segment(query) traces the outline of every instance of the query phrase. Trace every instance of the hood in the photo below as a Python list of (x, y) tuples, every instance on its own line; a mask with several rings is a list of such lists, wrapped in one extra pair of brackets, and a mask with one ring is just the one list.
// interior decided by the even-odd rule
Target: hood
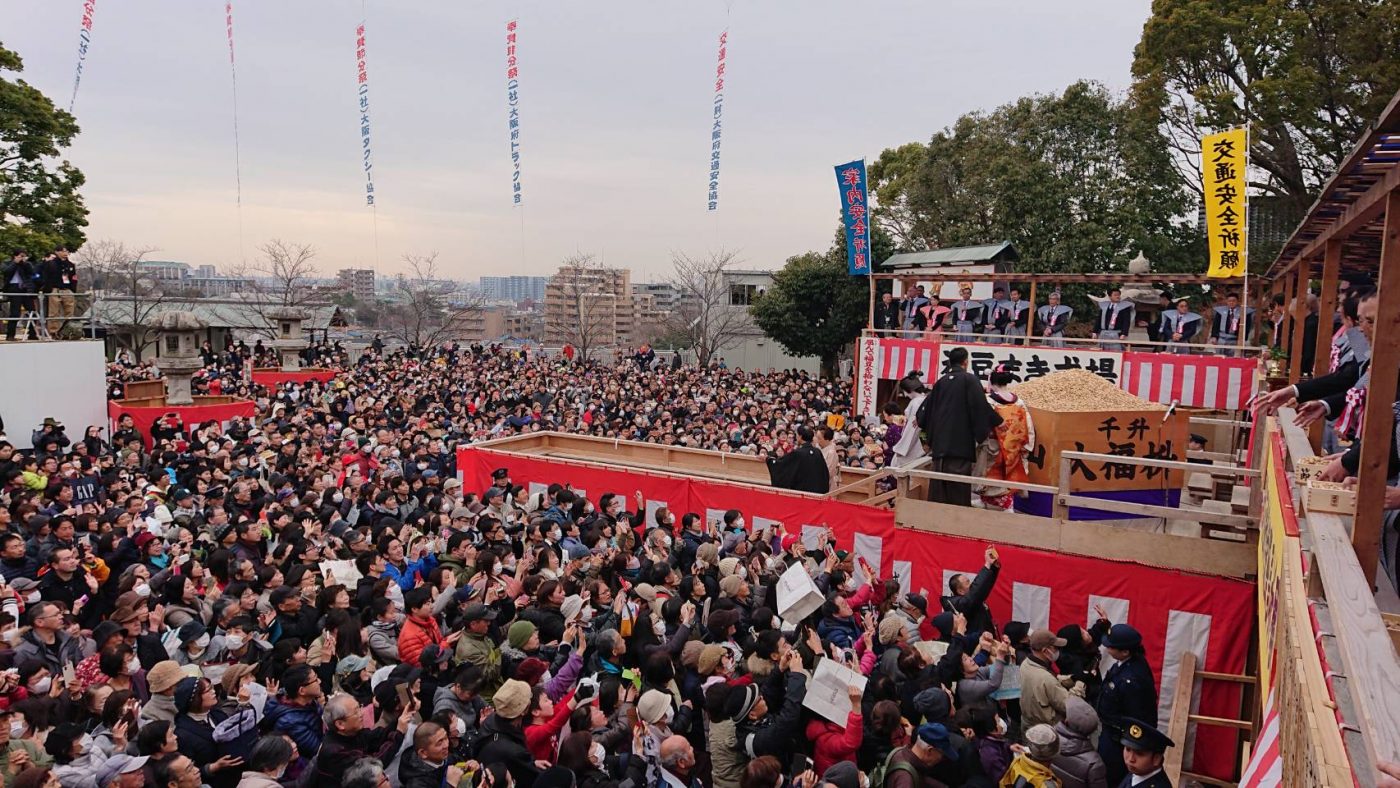
[(1098, 728), (1100, 720), (1094, 708), (1085, 701), (1077, 697), (1072, 696), (1066, 700), (1066, 719), (1060, 724), (1082, 737), (1090, 736)]
[(951, 704), (948, 695), (939, 684), (917, 694), (914, 699), (915, 708), (930, 722), (946, 723), (951, 713)]
[(1063, 720), (1054, 727), (1060, 742), (1059, 756), (1073, 756), (1089, 752), (1096, 752), (1097, 748), (1094, 743), (1090, 741), (1089, 734), (1083, 734), (1069, 727)]
[(746, 664), (749, 672), (755, 680), (761, 680), (766, 678), (773, 673), (775, 667), (774, 663), (767, 659), (761, 657), (757, 654), (751, 654), (747, 659)]

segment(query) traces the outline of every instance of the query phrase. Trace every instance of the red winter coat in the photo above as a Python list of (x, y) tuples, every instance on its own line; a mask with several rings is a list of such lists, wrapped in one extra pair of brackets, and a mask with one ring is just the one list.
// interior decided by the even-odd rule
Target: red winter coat
[(429, 618), (425, 623), (411, 616), (406, 617), (398, 638), (398, 647), (400, 662), (419, 668), (420, 656), (423, 648), (430, 644), (442, 645), (444, 640), (436, 618)]
[(814, 743), (814, 769), (817, 774), (822, 774), (831, 766), (842, 761), (855, 761), (863, 736), (862, 715), (857, 711), (853, 711), (848, 714), (845, 728), (821, 718), (814, 719), (809, 722), (806, 729), (806, 737)]

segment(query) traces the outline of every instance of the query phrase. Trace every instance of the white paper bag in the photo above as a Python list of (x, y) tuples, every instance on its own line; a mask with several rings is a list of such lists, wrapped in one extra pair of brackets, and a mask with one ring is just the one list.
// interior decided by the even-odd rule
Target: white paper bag
[(788, 621), (800, 621), (819, 608), (824, 603), (824, 598), (815, 585), (802, 563), (796, 563), (782, 574), (777, 585), (777, 611), (780, 617)]

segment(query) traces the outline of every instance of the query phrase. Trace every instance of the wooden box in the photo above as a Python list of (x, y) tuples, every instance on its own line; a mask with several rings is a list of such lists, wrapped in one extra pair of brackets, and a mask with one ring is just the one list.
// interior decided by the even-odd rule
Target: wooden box
[(1152, 458), (1185, 462), (1188, 436), (1188, 414), (1178, 411), (1163, 422), (1164, 411), (1052, 411), (1028, 406), (1034, 427), (1036, 444), (1031, 451), (1028, 472), (1030, 483), (1058, 486), (1061, 463), (1072, 463), (1071, 491), (1182, 490), (1186, 477), (1182, 471), (1097, 461), (1081, 463), (1062, 458), (1062, 452), (1073, 451)]
[(1324, 457), (1313, 456), (1309, 457), (1301, 457), (1294, 460), (1294, 472), (1297, 483), (1301, 485), (1306, 484), (1318, 475), (1330, 462)]
[(1310, 480), (1303, 489), (1303, 506), (1307, 512), (1323, 512), (1348, 515), (1353, 515), (1356, 507), (1356, 493), (1354, 489), (1346, 488), (1341, 483)]

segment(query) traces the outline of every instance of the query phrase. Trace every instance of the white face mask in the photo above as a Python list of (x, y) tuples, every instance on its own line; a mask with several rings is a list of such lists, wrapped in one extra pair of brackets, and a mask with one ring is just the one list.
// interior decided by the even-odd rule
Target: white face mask
[(494, 564), (492, 571), (494, 575), (499, 575), (503, 572), (504, 566), (498, 562)]
[(18, 739), (23, 736), (25, 728), (24, 723), (18, 720), (12, 720), (9, 727), (11, 739)]
[(664, 621), (660, 619), (655, 619), (653, 622), (653, 632), (659, 637), (664, 637), (665, 635), (666, 629)]
[(133, 674), (139, 671), (141, 666), (138, 658), (133, 654), (127, 661), (125, 666), (128, 673)]
[(462, 736), (466, 733), (467, 727), (465, 721), (459, 717), (454, 719), (454, 729), (458, 737)]
[(343, 494), (339, 492), (332, 493), (332, 501), (336, 504), (342, 503), (344, 499)]
[(595, 742), (590, 749), (589, 757), (594, 766), (598, 768), (602, 768), (604, 764), (606, 755), (606, 751), (603, 745)]
[(210, 637), (207, 632), (200, 636), (193, 644), (194, 649), (201, 651), (207, 647), (210, 641)]
[(26, 603), (31, 605), (37, 603), (41, 600), (41, 592), (35, 590), (28, 594), (25, 599)]
[(41, 695), (48, 693), (51, 688), (52, 682), (51, 677), (46, 676), (30, 686), (30, 694)]
[(142, 598), (149, 597), (151, 593), (151, 589), (149, 584), (143, 582), (134, 585), (132, 590)]
[(239, 634), (228, 634), (225, 637), (226, 646), (230, 649), (236, 650), (240, 648), (244, 645), (245, 639), (243, 635)]

